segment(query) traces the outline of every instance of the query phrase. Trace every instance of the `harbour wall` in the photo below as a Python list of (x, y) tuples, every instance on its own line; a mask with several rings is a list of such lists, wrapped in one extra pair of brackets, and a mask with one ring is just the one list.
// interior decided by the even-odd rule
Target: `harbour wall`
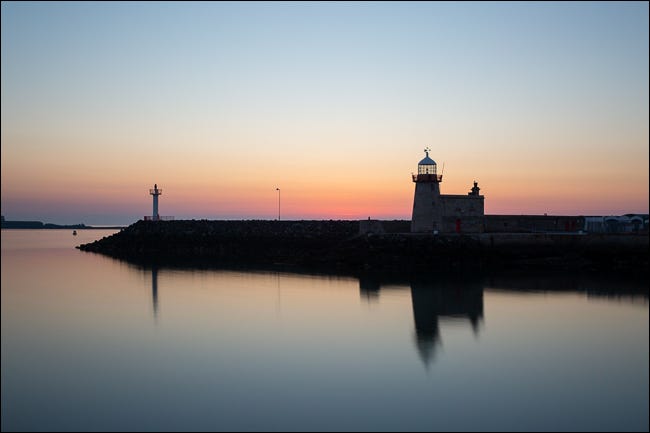
[(347, 270), (381, 269), (392, 270), (422, 270), (541, 269), (624, 270), (636, 272), (648, 272), (648, 236), (636, 234), (524, 233), (426, 234), (392, 232), (408, 227), (409, 221), (277, 221), (259, 220), (237, 221), (179, 220), (175, 221), (140, 221), (109, 237), (77, 247), (82, 250), (100, 253), (138, 263), (202, 263), (208, 265), (245, 264)]

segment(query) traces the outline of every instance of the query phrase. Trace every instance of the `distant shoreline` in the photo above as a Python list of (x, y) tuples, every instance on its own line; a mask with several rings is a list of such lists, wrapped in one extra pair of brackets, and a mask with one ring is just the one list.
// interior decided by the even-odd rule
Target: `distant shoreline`
[(64, 229), (68, 230), (72, 229), (76, 230), (99, 229), (122, 229), (127, 226), (91, 226), (83, 224), (78, 224), (64, 225), (60, 224), (44, 223), (40, 221), (7, 221), (3, 220), (1, 224), (1, 229), (43, 229), (47, 230), (58, 229)]
[(30, 227), (2, 227), (2, 230), (71, 230), (69, 229), (78, 230), (113, 230), (111, 229), (118, 230), (124, 228), (128, 226), (90, 226), (78, 227), (72, 226), (68, 227), (64, 226), (60, 226), (58, 227), (42, 227), (38, 228)]

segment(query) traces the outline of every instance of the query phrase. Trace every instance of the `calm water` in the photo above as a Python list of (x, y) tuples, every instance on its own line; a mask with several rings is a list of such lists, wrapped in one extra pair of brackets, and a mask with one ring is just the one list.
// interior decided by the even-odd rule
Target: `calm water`
[(72, 247), (111, 234), (114, 230), (80, 230), (76, 238), (67, 230), (2, 230), (2, 430), (626, 430), (648, 430), (649, 379), (648, 296), (633, 283), (579, 278), (495, 278), (470, 282), (443, 280), (388, 284), (378, 280), (282, 273), (202, 270), (141, 269), (116, 260), (76, 250)]

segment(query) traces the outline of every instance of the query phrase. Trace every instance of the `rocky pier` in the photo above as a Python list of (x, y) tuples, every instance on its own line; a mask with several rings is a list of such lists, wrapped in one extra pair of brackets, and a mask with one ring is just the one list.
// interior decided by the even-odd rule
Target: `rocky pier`
[(296, 267), (358, 272), (366, 270), (427, 271), (518, 269), (604, 270), (638, 272), (648, 272), (648, 234), (565, 234), (541, 233), (421, 234), (407, 233), (409, 221), (383, 221), (377, 224), (369, 224), (363, 221), (319, 220), (287, 221), (257, 220), (238, 221), (210, 220), (177, 220), (173, 221), (139, 221), (113, 235), (91, 243), (78, 246), (79, 250), (94, 252), (140, 264), (201, 265), (214, 266), (249, 265), (265, 267)]

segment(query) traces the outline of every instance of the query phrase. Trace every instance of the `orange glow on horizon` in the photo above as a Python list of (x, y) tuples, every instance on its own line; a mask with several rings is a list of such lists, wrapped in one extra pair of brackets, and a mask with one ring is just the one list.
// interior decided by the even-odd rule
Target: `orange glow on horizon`
[[(138, 218), (151, 213), (151, 197), (148, 192), (156, 182), (163, 191), (160, 201), (160, 214), (199, 219), (276, 219), (278, 214), (277, 187), (281, 189), (281, 219), (410, 219), (414, 188), (410, 175), (415, 169), (397, 170), (384, 161), (377, 174), (350, 168), (351, 164), (336, 168), (330, 173), (312, 168), (285, 172), (274, 168), (273, 175), (240, 175), (246, 167), (228, 167), (208, 178), (206, 173), (193, 176), (178, 171), (162, 179), (152, 176), (137, 183), (125, 176), (102, 178), (101, 173), (81, 183), (65, 179), (55, 183), (34, 179), (23, 173), (14, 173), (18, 181), (2, 185), (4, 199), (38, 214), (38, 208), (65, 209), (80, 206), (88, 213), (123, 214)], [(602, 177), (586, 184), (572, 180), (565, 174), (518, 172), (481, 173), (485, 167), (468, 165), (461, 170), (446, 169), (441, 187), (442, 194), (468, 194), (474, 180), (478, 181), (485, 199), (485, 214), (563, 214), (586, 215), (595, 214), (648, 213), (647, 173), (624, 177)]]

